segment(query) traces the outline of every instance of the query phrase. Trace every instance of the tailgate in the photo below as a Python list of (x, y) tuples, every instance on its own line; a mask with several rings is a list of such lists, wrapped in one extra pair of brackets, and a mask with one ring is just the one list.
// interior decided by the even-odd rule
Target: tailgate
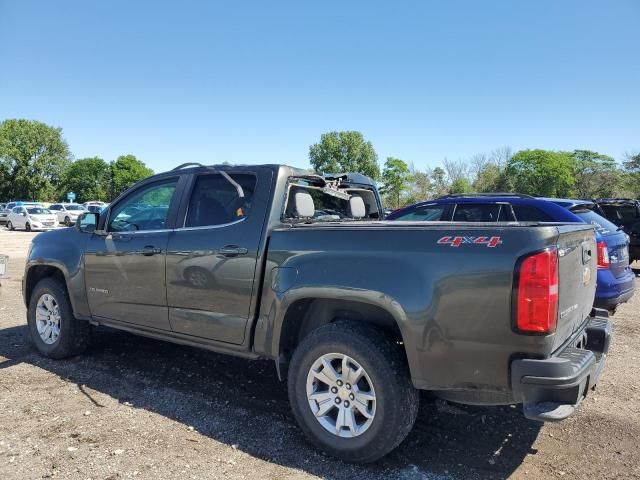
[(559, 291), (557, 328), (553, 346), (554, 350), (565, 342), (582, 324), (591, 312), (595, 295), (597, 272), (597, 254), (594, 228), (578, 228), (570, 226), (558, 226), (559, 236), (557, 241), (559, 268)]

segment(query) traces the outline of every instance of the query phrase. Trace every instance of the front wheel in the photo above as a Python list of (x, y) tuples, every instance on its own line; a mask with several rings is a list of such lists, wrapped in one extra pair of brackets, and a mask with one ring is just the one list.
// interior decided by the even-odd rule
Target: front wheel
[(417, 416), (419, 401), (418, 391), (412, 385), (406, 360), (400, 346), (381, 331), (368, 325), (345, 322), (335, 322), (321, 327), (309, 334), (299, 345), (294, 354), (289, 367), (288, 381), (289, 397), (294, 416), (305, 434), (319, 447), (330, 454), (347, 462), (362, 463), (375, 461), (387, 454), (401, 443), (411, 430)]
[(8, 221), (7, 225), (7, 229), (14, 232), (15, 228), (12, 223), (11, 221)]
[(40, 353), (45, 356), (57, 359), (64, 358), (82, 353), (88, 345), (90, 334), (90, 325), (87, 321), (79, 320), (74, 317), (66, 289), (63, 283), (54, 278), (49, 277), (39, 281), (33, 290), (30, 298), (27, 317), (28, 326), (33, 342)]
[(31, 232), (31, 227), (30, 223), (27, 222), (25, 225), (25, 229), (27, 232)]
[(65, 217), (64, 220), (64, 225), (68, 227), (71, 226), (71, 222), (70, 217)]

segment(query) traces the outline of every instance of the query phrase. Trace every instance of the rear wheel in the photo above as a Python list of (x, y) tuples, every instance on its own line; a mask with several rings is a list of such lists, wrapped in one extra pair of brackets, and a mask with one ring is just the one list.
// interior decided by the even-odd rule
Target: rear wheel
[(7, 229), (11, 230), (11, 231), (15, 230), (15, 228), (10, 220), (9, 222), (8, 220), (7, 225)]
[(60, 281), (50, 277), (39, 281), (33, 290), (30, 299), (27, 318), (28, 325), (32, 340), (40, 353), (48, 357), (58, 359), (64, 358), (82, 353), (88, 346), (91, 328), (88, 322), (76, 319), (73, 314), (65, 286)]
[(68, 227), (71, 226), (71, 222), (70, 217), (69, 218), (68, 216), (64, 218), (64, 225)]
[(320, 327), (305, 337), (294, 353), (289, 369), (288, 380), (289, 398), (295, 418), (307, 436), (319, 447), (334, 456), (349, 462), (371, 462), (379, 459), (398, 446), (411, 430), (417, 416), (419, 401), (418, 393), (411, 383), (408, 367), (401, 348), (391, 339), (382, 332), (365, 324), (338, 322)]

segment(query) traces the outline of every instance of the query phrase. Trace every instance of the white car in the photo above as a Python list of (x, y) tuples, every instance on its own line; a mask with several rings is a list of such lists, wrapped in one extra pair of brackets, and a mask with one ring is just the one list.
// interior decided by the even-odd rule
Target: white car
[(9, 213), (7, 219), (7, 228), (11, 230), (18, 228), (23, 228), (28, 231), (35, 230), (46, 230), (56, 228), (57, 224), (57, 217), (49, 210), (43, 207), (37, 206), (27, 205), (25, 206), (15, 206)]
[(52, 204), (49, 208), (57, 217), (59, 223), (63, 223), (67, 226), (70, 226), (74, 224), (79, 216), (87, 211), (84, 206), (79, 204), (60, 203), (58, 204)]

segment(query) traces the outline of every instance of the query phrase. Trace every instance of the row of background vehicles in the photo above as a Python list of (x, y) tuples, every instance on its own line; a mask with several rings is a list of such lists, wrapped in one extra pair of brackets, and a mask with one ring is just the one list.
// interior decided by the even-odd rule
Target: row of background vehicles
[(104, 202), (95, 201), (82, 204), (66, 203), (61, 203), (49, 204), (41, 202), (16, 201), (5, 204), (0, 204), (0, 224), (5, 224), (10, 231), (16, 229), (35, 230), (45, 230), (55, 228), (60, 224), (67, 226), (71, 226), (75, 224), (78, 218), (83, 213), (88, 212), (98, 213), (109, 205)]
[(558, 222), (563, 223), (582, 222), (594, 225), (596, 229), (597, 253), (597, 286), (594, 306), (614, 313), (618, 305), (627, 301), (633, 296), (634, 290), (635, 274), (629, 264), (640, 257), (640, 201), (628, 199), (608, 199), (586, 200), (532, 197), (527, 195), (504, 193), (490, 193), (488, 194), (467, 194), (451, 195), (428, 201), (422, 202), (399, 209), (386, 216), (386, 220), (407, 221), (502, 222)]

